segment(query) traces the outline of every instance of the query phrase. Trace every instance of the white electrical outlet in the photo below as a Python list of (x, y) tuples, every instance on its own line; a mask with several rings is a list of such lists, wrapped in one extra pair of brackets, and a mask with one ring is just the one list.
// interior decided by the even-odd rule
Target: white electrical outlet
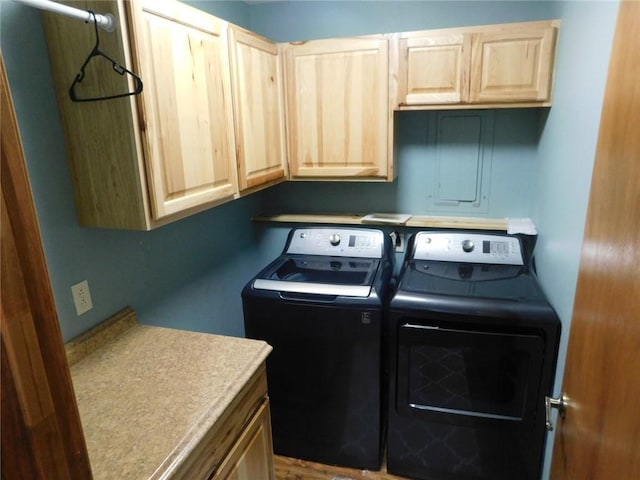
[(79, 316), (85, 313), (93, 308), (88, 282), (85, 280), (72, 286), (71, 289), (77, 314)]

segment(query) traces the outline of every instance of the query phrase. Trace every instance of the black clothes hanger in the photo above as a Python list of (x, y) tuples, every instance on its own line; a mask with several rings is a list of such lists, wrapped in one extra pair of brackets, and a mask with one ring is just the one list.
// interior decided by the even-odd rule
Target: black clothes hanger
[[(139, 76), (129, 70), (115, 61), (104, 53), (99, 48), (99, 41), (98, 24), (94, 11), (88, 11), (93, 16), (95, 29), (96, 41), (92, 50), (81, 67), (80, 71), (74, 80), (69, 90), (69, 94), (72, 101), (77, 102), (82, 102), (106, 100), (140, 94), (143, 89), (143, 83)], [(133, 91), (124, 93), (100, 97), (94, 97), (82, 98), (77, 95), (75, 91), (76, 85), (83, 81), (85, 74), (85, 66), (95, 57), (102, 57), (111, 62), (113, 70), (120, 75), (128, 74), (133, 77), (135, 83), (135, 87)]]

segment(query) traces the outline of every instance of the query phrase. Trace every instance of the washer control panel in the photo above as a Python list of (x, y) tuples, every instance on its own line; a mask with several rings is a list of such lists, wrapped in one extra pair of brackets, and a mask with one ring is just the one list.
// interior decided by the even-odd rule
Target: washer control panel
[(524, 261), (520, 243), (517, 238), (504, 235), (444, 232), (418, 232), (415, 239), (413, 259), (474, 263), (517, 265), (524, 265)]
[(312, 228), (294, 230), (290, 236), (289, 242), (285, 252), (291, 254), (321, 255), (369, 258), (383, 258), (384, 236), (383, 231), (371, 229)]

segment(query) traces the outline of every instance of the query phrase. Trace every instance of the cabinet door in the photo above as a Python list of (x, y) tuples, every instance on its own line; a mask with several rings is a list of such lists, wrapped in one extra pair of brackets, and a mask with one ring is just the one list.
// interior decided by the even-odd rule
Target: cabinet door
[(197, 10), (173, 1), (144, 0), (132, 4), (137, 50), (141, 75), (145, 83), (141, 101), (146, 157), (147, 178), (153, 214), (156, 219), (195, 207), (232, 198), (236, 192), (235, 152), (227, 34), (227, 23)]
[(522, 25), (503, 29), (499, 26), (488, 27), (485, 31), (473, 34), (470, 101), (474, 103), (503, 102), (524, 102), (528, 101), (543, 102), (550, 100), (556, 33), (556, 27), (549, 23), (547, 25), (533, 26)]
[(463, 33), (435, 34), (430, 35), (426, 31), (423, 34), (400, 36), (399, 104), (409, 105), (460, 103), (467, 100), (469, 87), (469, 73), (471, 53), (471, 36)]
[(232, 68), (232, 81), (236, 127), (236, 136), (239, 189), (245, 190), (286, 178), (287, 166), (285, 140), (283, 82), (277, 44), (240, 28), (232, 27), (230, 31)]
[(261, 406), (217, 471), (210, 479), (214, 480), (275, 480), (269, 404), (267, 399)]
[(391, 113), (388, 98), (388, 40), (381, 36), (371, 37), (322, 40), (291, 44), (286, 47), (286, 71), (287, 113), (291, 178), (387, 178), (388, 150), (390, 118)]
[[(151, 218), (146, 199), (145, 171), (142, 165), (143, 154), (140, 143), (139, 115), (135, 97), (83, 103), (72, 102), (69, 98), (69, 86), (96, 40), (93, 26), (59, 14), (42, 12), (43, 22), (60, 115), (63, 126), (75, 195), (76, 209), (80, 225), (91, 227), (135, 229), (149, 230)], [(111, 2), (96, 0), (84, 0), (81, 8), (112, 15), (116, 20), (116, 31), (109, 33), (100, 32), (100, 48), (121, 64), (138, 73), (131, 59), (126, 21), (127, 16), (123, 1)], [(119, 94), (129, 90), (126, 79), (116, 73), (108, 61), (94, 58), (88, 66), (83, 83), (77, 86), (79, 96), (88, 97)], [(65, 0), (64, 4), (79, 8), (77, 1)]]

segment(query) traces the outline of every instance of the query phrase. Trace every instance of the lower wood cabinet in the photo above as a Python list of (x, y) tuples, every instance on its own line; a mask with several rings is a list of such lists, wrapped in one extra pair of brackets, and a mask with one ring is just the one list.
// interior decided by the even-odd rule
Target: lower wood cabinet
[(273, 451), (267, 385), (266, 368), (264, 362), (259, 369), (238, 393), (209, 431), (204, 436), (181, 463), (172, 473), (171, 480), (224, 480), (228, 479), (245, 480), (274, 480)]
[(216, 472), (211, 476), (211, 480), (275, 480), (274, 472), (272, 440), (270, 418), (269, 402), (266, 398), (249, 423), (243, 431), (232, 449)]

